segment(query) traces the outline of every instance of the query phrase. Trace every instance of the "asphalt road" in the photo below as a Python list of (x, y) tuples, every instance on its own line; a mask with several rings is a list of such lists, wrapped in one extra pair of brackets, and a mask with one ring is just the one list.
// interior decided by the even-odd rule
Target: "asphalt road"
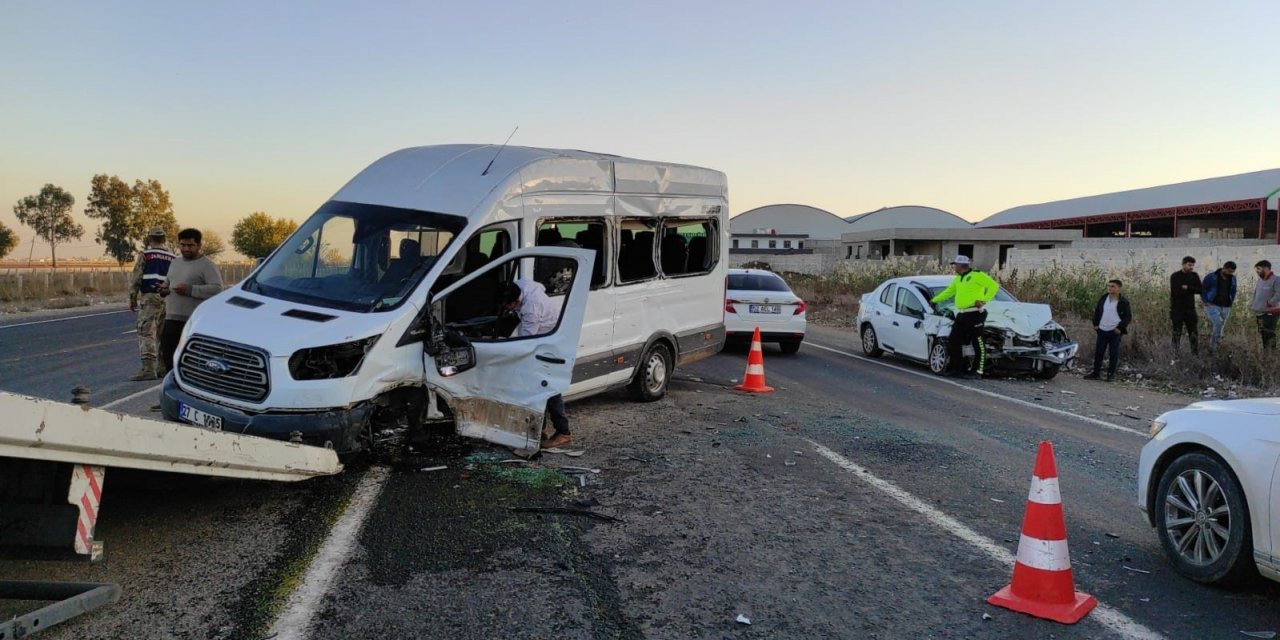
[[(745, 395), (729, 388), (743, 373), (745, 350), (732, 350), (678, 372), (667, 399), (636, 405), (615, 392), (569, 405), (580, 458), (544, 454), (534, 465), (507, 462), (508, 453), (439, 433), (384, 456), (375, 468), (293, 485), (203, 479), (164, 474), (108, 471), (98, 535), (107, 544), (107, 560), (94, 566), (0, 561), (0, 578), (116, 579), (126, 590), (121, 603), (49, 632), (49, 637), (264, 637), (288, 595), (306, 590), (308, 566), (366, 478), (379, 478), (362, 527), (344, 544), (337, 574), (309, 608), (311, 638), (457, 637), (706, 638), (796, 637), (1119, 638), (1145, 633), (1171, 638), (1239, 638), (1242, 631), (1280, 631), (1280, 588), (1264, 581), (1229, 590), (1204, 587), (1176, 576), (1134, 503), (1136, 464), (1146, 418), (1190, 400), (1136, 387), (1094, 386), (1068, 375), (1047, 383), (1015, 380), (951, 383), (904, 362), (863, 360), (850, 333), (811, 327), (810, 340), (796, 357), (766, 349), (766, 373), (774, 394)], [(147, 391), (148, 384), (122, 381), (136, 369), (136, 345), (128, 312), (71, 320), (67, 314), (0, 322), (0, 388), (62, 400), (76, 383), (91, 387), (98, 407)], [(991, 607), (984, 600), (1010, 580), (1001, 555), (1015, 552), (1037, 443), (1051, 440), (1056, 451), (1077, 589), (1096, 595), (1102, 606), (1079, 624), (1068, 627)], [(144, 416), (154, 399), (145, 392), (114, 407)], [(1093, 423), (1029, 404), (1095, 418)]]

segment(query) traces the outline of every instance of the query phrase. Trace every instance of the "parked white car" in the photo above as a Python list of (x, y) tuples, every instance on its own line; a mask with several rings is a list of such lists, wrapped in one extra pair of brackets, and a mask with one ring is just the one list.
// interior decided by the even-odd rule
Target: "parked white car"
[(727, 340), (750, 340), (756, 327), (760, 329), (762, 342), (778, 343), (783, 353), (793, 354), (798, 351), (806, 333), (806, 303), (793, 293), (785, 281), (775, 273), (761, 269), (728, 269), (724, 319)]
[(1274, 507), (1280, 492), (1280, 398), (1261, 399), (1199, 402), (1161, 415), (1151, 424), (1152, 439), (1141, 449), (1138, 472), (1138, 504), (1157, 533), (1160, 542), (1179, 574), (1203, 583), (1234, 583), (1258, 574), (1280, 582), (1280, 511)]
[[(870, 357), (879, 357), (887, 352), (926, 363), (934, 373), (942, 374), (947, 368), (947, 342), (954, 316), (954, 303), (949, 300), (935, 306), (929, 300), (949, 285), (954, 276), (909, 276), (890, 279), (881, 284), (872, 292), (862, 295), (858, 320), (863, 352)], [(987, 306), (987, 317), (983, 331), (988, 364), (991, 368), (1030, 373), (1040, 379), (1052, 378), (1075, 357), (1079, 345), (1070, 340), (1062, 326), (1053, 321), (1049, 305), (1020, 302), (1002, 288)], [(972, 356), (972, 347), (965, 346), (965, 355)]]

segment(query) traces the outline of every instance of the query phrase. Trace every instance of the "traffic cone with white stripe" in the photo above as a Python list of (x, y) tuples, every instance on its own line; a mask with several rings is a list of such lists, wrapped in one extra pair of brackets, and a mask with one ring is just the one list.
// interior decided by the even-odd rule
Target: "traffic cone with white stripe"
[(738, 390), (754, 393), (763, 393), (774, 392), (773, 388), (766, 385), (765, 380), (763, 362), (763, 356), (760, 337), (760, 331), (757, 326), (754, 331), (746, 371), (744, 375), (743, 383), (733, 387)]
[(1066, 536), (1065, 523), (1052, 445), (1048, 442), (1040, 442), (1011, 584), (1002, 589), (988, 599), (987, 603), (1066, 624), (1075, 624), (1097, 605), (1095, 597), (1075, 591)]

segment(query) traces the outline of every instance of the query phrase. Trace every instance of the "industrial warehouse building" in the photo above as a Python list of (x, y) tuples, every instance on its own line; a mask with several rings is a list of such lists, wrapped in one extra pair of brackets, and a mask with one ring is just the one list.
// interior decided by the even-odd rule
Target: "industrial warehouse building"
[(1064, 248), (1096, 248), (1251, 245), (1278, 243), (1276, 194), (1280, 192), (1280, 168), (1262, 171), (1011, 208), (972, 224), (942, 209), (919, 206), (898, 206), (846, 217), (809, 206), (793, 204), (761, 206), (730, 219), (732, 263), (756, 261), (791, 263), (805, 271), (827, 268), (842, 260), (876, 260), (891, 256), (914, 255), (946, 259), (955, 254), (969, 255), (981, 269), (1002, 267), (1012, 253), (1045, 250), (1061, 255)]

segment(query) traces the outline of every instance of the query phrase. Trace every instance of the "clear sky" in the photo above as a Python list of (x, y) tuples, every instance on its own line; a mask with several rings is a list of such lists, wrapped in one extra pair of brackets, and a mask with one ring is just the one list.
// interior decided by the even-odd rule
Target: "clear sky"
[(832, 1), (458, 2), (129, 2), (8, 0), (0, 6), (0, 219), (24, 238), (12, 257), (26, 257), (32, 232), (17, 225), (11, 206), (50, 181), (71, 191), (87, 236), (61, 255), (101, 255), (83, 208), (94, 173), (159, 180), (173, 195), (179, 224), (216, 230), (228, 239), (233, 222), (256, 210), (301, 221), (361, 168), (399, 147), (456, 142), (501, 143), (518, 124), (512, 144), (582, 149), (711, 167), (728, 173), (732, 213), (775, 203), (804, 203), (845, 216), (893, 205), (926, 204), (974, 221), (1012, 206), (1280, 167), (1279, 1), (1043, 1), (1011, 0)]

